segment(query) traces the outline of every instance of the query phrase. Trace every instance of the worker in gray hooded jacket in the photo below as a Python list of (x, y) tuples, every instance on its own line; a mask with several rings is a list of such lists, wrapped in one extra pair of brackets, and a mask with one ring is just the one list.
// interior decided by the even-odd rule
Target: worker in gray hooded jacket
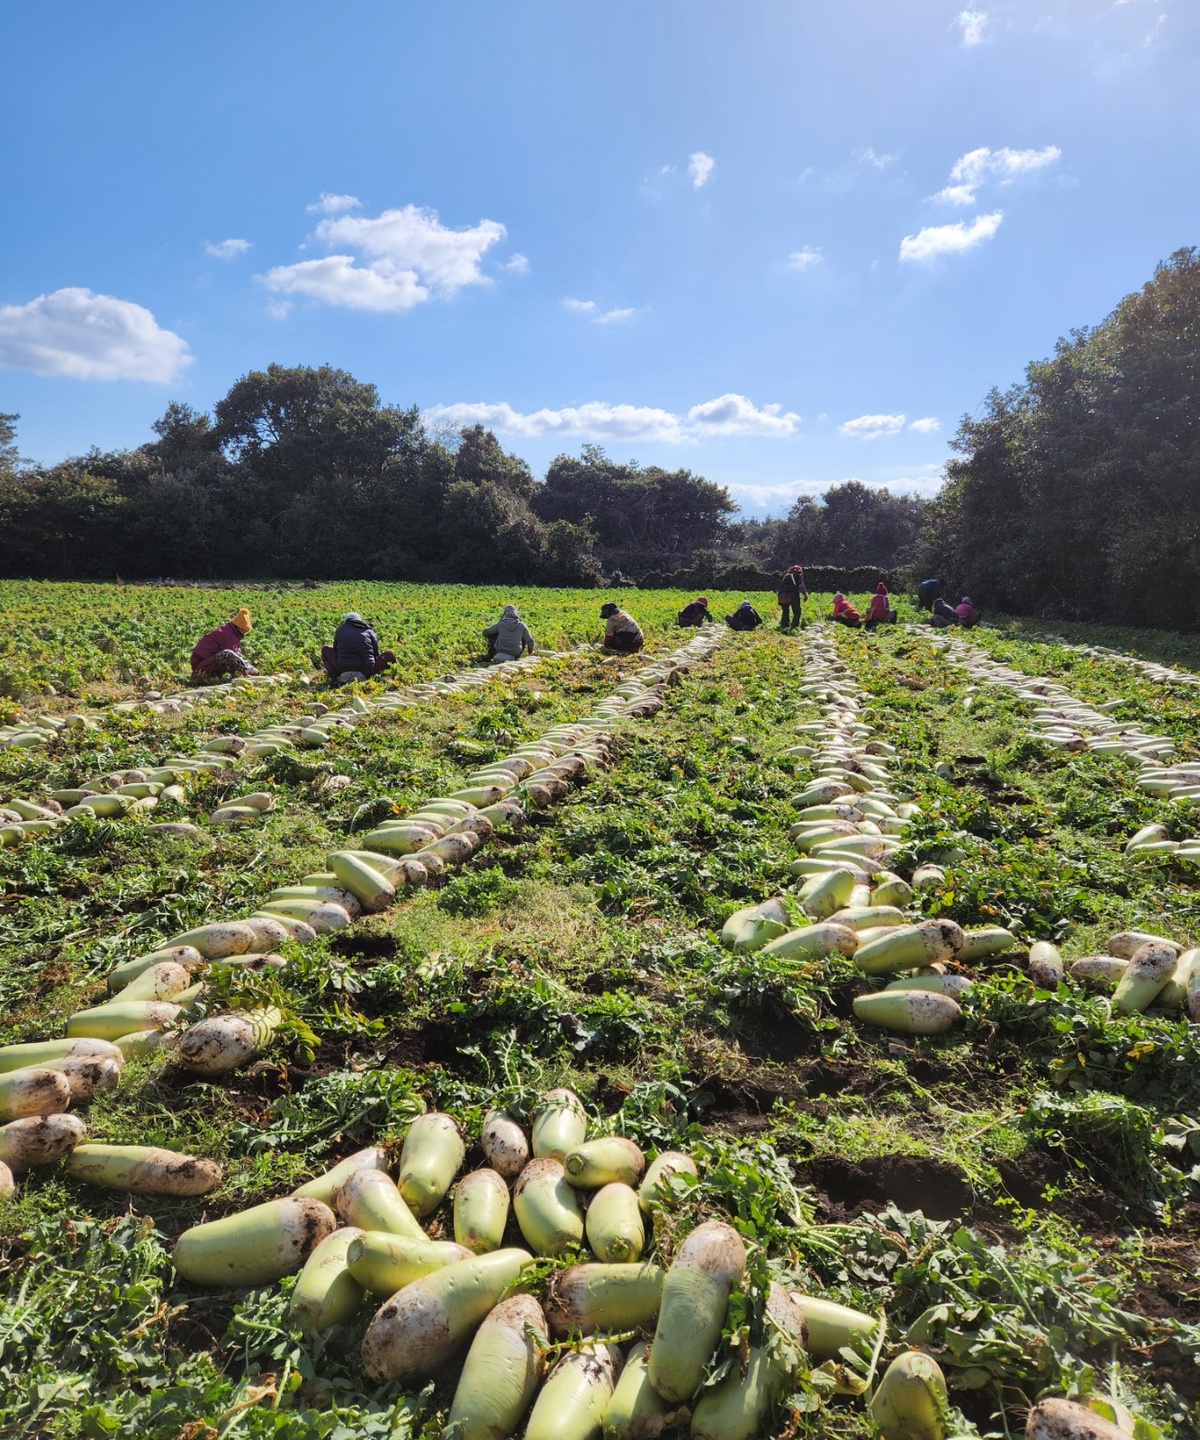
[(532, 634), (521, 619), (515, 607), (510, 604), (505, 607), (500, 620), (485, 628), (482, 633), (488, 647), (488, 663), (496, 664), (519, 659), (527, 650), (531, 655), (536, 650)]

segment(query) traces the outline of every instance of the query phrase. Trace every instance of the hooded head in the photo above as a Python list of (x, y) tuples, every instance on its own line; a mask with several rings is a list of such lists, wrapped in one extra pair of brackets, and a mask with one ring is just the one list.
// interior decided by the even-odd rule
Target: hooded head
[(503, 618), (518, 618), (518, 613), (516, 607), (511, 604), (507, 604), (503, 610)]
[(348, 612), (344, 618), (344, 623), (365, 623), (362, 616), (357, 612)]
[(833, 598), (834, 602), (836, 602), (844, 599), (844, 596), (842, 592), (839, 591), (834, 594)]
[(694, 603), (702, 606), (707, 607), (708, 603), (707, 597), (703, 596), (699, 596)]
[(240, 608), (232, 618), (231, 622), (244, 634), (248, 633), (252, 629), (252, 624), (250, 614), (248, 608)]
[(973, 604), (968, 596), (963, 596), (959, 604), (964, 604), (969, 606)]
[(617, 613), (619, 607), (614, 602), (607, 602), (600, 608), (600, 616), (605, 619), (609, 618)]
[(889, 594), (886, 585), (882, 582), (878, 582), (875, 593), (884, 595)]

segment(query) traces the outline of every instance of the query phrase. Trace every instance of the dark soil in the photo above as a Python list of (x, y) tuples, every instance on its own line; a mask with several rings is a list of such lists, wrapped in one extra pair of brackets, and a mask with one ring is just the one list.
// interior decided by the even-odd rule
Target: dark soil
[(964, 1175), (955, 1165), (922, 1156), (891, 1155), (872, 1157), (856, 1164), (836, 1156), (819, 1156), (798, 1168), (798, 1179), (818, 1190), (820, 1219), (838, 1222), (851, 1220), (864, 1213), (882, 1210), (890, 1203), (905, 1211), (921, 1211), (932, 1220), (949, 1220), (970, 1214), (974, 1196)]

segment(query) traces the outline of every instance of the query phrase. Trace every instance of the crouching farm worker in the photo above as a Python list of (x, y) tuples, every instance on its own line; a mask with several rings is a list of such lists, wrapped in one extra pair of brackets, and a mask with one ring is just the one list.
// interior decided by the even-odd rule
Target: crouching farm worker
[(897, 623), (897, 611), (889, 605), (889, 595), (885, 584), (881, 581), (877, 586), (875, 594), (871, 598), (865, 619), (864, 629), (873, 630), (881, 623)]
[(959, 623), (956, 609), (951, 607), (940, 595), (934, 599), (932, 607), (931, 624), (939, 629)]
[(862, 624), (862, 619), (857, 609), (844, 597), (843, 593), (839, 591), (833, 596), (833, 605), (831, 617), (833, 621), (854, 628), (859, 628)]
[(706, 597), (701, 596), (683, 607), (678, 613), (677, 622), (680, 627), (699, 626), (713, 621), (713, 617), (708, 609), (708, 602)]
[(972, 628), (979, 620), (979, 615), (969, 597), (963, 596), (959, 604), (954, 610), (959, 624), (966, 628)]
[(725, 620), (730, 629), (741, 632), (752, 631), (763, 623), (763, 619), (749, 600), (744, 600), (732, 614), (726, 616)]
[(394, 651), (381, 651), (374, 629), (356, 612), (349, 612), (335, 633), (333, 645), (322, 647), (321, 659), (330, 681), (335, 684), (367, 679), (385, 669), (395, 661)]
[(231, 676), (258, 674), (257, 669), (240, 653), (243, 636), (253, 627), (248, 609), (242, 607), (228, 622), (204, 634), (192, 651), (190, 659), (193, 681), (217, 680)]
[(607, 622), (602, 644), (604, 648), (615, 652), (631, 654), (640, 651), (644, 644), (644, 636), (640, 627), (633, 617), (614, 603), (608, 602), (601, 607), (600, 615)]
[(488, 648), (487, 656), (489, 663), (496, 664), (517, 660), (526, 652), (534, 654), (535, 644), (531, 633), (520, 617), (515, 607), (510, 604), (505, 606), (500, 619), (483, 630), (482, 634)]

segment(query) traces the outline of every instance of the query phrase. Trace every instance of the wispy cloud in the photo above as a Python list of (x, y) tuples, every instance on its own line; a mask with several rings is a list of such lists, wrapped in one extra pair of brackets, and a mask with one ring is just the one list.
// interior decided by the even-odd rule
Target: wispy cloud
[(137, 304), (75, 286), (36, 297), (24, 305), (0, 306), (0, 365), (44, 376), (89, 380), (137, 380), (164, 383), (173, 379), (193, 360), (182, 337), (159, 326), (151, 311)]
[(1062, 153), (1059, 147), (1051, 145), (1040, 149), (1021, 149), (980, 147), (965, 154), (956, 161), (950, 172), (950, 184), (934, 196), (934, 200), (957, 205), (975, 204), (977, 189), (988, 180), (995, 180), (1004, 185), (1009, 185), (1019, 177), (1058, 162)]
[(361, 202), (356, 196), (345, 194), (338, 194), (323, 192), (317, 201), (306, 207), (307, 213), (331, 215), (361, 208)]
[(930, 434), (938, 432), (942, 427), (941, 421), (935, 417), (923, 417), (908, 423), (908, 429), (921, 434)]
[(840, 424), (838, 428), (841, 435), (853, 438), (872, 440), (896, 435), (904, 429), (906, 418), (902, 412), (898, 414), (866, 414)]
[(899, 261), (904, 262), (920, 262), (933, 260), (941, 256), (964, 252), (994, 237), (1003, 219), (1003, 211), (995, 211), (978, 217), (970, 223), (962, 221), (951, 224), (923, 228), (916, 234), (903, 237), (899, 249)]
[(504, 225), (488, 219), (461, 230), (443, 226), (433, 211), (412, 205), (387, 211), (374, 218), (345, 215), (327, 218), (318, 224), (315, 238), (329, 245), (343, 245), (361, 252), (364, 262), (346, 253), (275, 267), (259, 279), (276, 296), (303, 296), (323, 303), (362, 311), (401, 312), (435, 298), (449, 299), (465, 287), (491, 283), (479, 268), (484, 253), (507, 234)]
[(229, 238), (219, 242), (205, 242), (204, 249), (207, 254), (215, 258), (223, 260), (230, 260), (247, 252), (251, 247), (251, 242), (242, 238)]
[(522, 275), (528, 274), (531, 268), (529, 259), (523, 254), (515, 251), (507, 260), (500, 263), (500, 268), (515, 274)]
[(607, 325), (627, 321), (639, 313), (636, 307), (623, 307), (601, 310), (595, 300), (583, 300), (572, 297), (565, 297), (562, 302), (563, 306), (570, 311), (585, 316), (592, 324)]
[(572, 436), (595, 441), (629, 441), (689, 444), (703, 439), (740, 436), (785, 437), (795, 433), (801, 417), (774, 404), (757, 407), (747, 397), (732, 393), (695, 405), (682, 414), (655, 407), (591, 402), (572, 407), (521, 412), (506, 403), (467, 403), (433, 406), (424, 413), (427, 424), (459, 428), (478, 423), (503, 433), (529, 439), (547, 436)]
[(855, 158), (861, 163), (881, 171), (887, 168), (899, 158), (899, 152), (891, 153), (878, 153), (871, 147), (867, 147), (856, 152)]
[(696, 151), (689, 156), (688, 171), (694, 188), (699, 189), (705, 186), (712, 176), (716, 163), (714, 157), (702, 151)]
[(821, 247), (804, 246), (800, 250), (790, 253), (787, 258), (788, 267), (798, 270), (806, 270), (822, 262), (824, 258)]
[(982, 43), (985, 38), (987, 29), (990, 23), (990, 18), (987, 12), (981, 9), (964, 9), (958, 15), (954, 23), (960, 29), (962, 45), (970, 47)]

